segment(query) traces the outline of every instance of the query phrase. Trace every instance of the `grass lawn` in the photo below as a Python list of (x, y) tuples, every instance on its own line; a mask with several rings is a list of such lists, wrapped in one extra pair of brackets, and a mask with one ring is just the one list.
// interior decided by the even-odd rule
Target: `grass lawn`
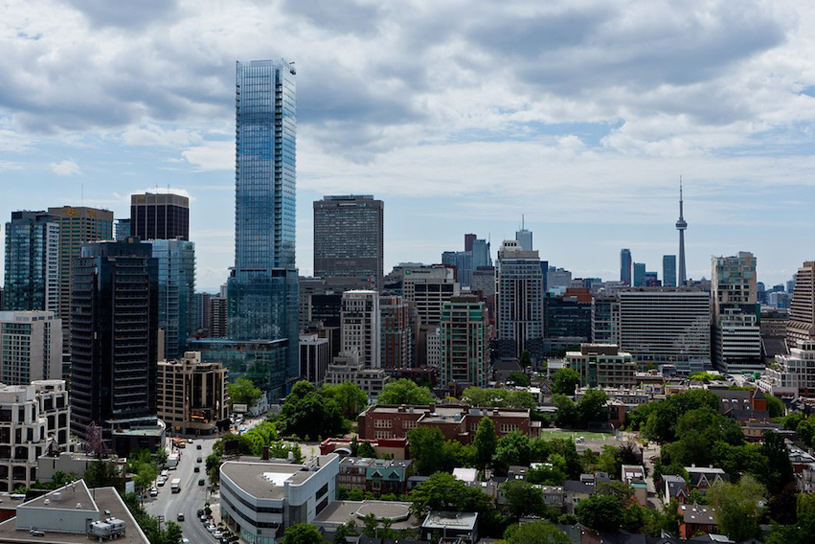
[(556, 438), (565, 439), (575, 439), (582, 436), (585, 440), (604, 441), (614, 437), (612, 433), (606, 433), (583, 431), (575, 431), (553, 430), (541, 429), (541, 438), (552, 439)]

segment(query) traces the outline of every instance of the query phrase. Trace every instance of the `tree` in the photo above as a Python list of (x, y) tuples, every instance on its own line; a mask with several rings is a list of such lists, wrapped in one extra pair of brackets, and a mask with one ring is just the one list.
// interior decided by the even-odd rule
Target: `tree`
[(762, 510), (759, 500), (766, 495), (766, 489), (754, 478), (749, 474), (743, 476), (737, 484), (722, 481), (718, 481), (707, 491), (713, 510), (713, 515), (718, 525), (725, 534), (735, 541), (742, 541), (760, 534), (759, 526)]
[(577, 387), (580, 385), (580, 375), (576, 370), (569, 368), (560, 368), (553, 373), (552, 377), (551, 392), (554, 394), (560, 394), (569, 396), (573, 396)]
[(537, 403), (533, 395), (527, 391), (510, 390), (499, 388), (483, 388), (474, 386), (466, 389), (463, 393), (461, 399), (463, 403), (476, 407), (502, 407), (536, 409)]
[(320, 436), (333, 436), (345, 433), (346, 424), (339, 406), (335, 400), (322, 397), (310, 382), (300, 381), (294, 385), (282, 408), (276, 420), (284, 436), (295, 435), (301, 438), (316, 438)]
[(412, 504), (412, 513), (418, 517), (422, 517), (432, 510), (443, 510), (457, 512), (466, 512), (491, 513), (494, 509), (491, 498), (480, 490), (480, 488), (471, 487), (447, 473), (436, 472), (426, 481), (422, 483), (411, 492), (410, 497)]
[(604, 445), (600, 454), (596, 461), (597, 468), (601, 471), (611, 475), (616, 478), (621, 474), (622, 460), (620, 448), (609, 445)]
[(532, 362), (531, 355), (529, 350), (523, 350), (519, 359), (519, 364), (522, 368), (526, 368), (531, 366)]
[(317, 529), (316, 526), (306, 523), (299, 523), (290, 526), (285, 531), (282, 544), (323, 544), (324, 542), (322, 535)]
[(563, 428), (571, 428), (577, 425), (578, 419), (579, 419), (577, 407), (571, 399), (565, 395), (561, 394), (555, 394), (553, 397), (553, 402), (557, 409), (554, 422), (556, 426)]
[(586, 499), (579, 501), (575, 509), (575, 513), (579, 521), (584, 525), (599, 532), (614, 532), (618, 531), (623, 521), (623, 509), (620, 501), (616, 496), (605, 494), (597, 494)]
[(324, 384), (321, 389), (321, 393), (324, 397), (332, 399), (337, 402), (343, 415), (346, 419), (355, 420), (358, 415), (364, 410), (368, 403), (367, 395), (362, 390), (359, 385), (349, 381), (339, 384)]
[(378, 403), (383, 404), (394, 404), (423, 405), (430, 404), (435, 400), (429, 388), (425, 387), (420, 387), (415, 383), (408, 379), (403, 378), (386, 383), (378, 398)]
[(512, 431), (497, 441), (492, 462), (497, 471), (502, 473), (506, 473), (507, 468), (514, 465), (527, 466), (531, 463), (531, 441), (528, 436), (518, 431)]
[(796, 429), (796, 433), (803, 443), (807, 446), (811, 446), (813, 441), (813, 437), (815, 437), (815, 425), (808, 419), (803, 419), (798, 425)]
[(511, 480), (501, 484), (501, 489), (507, 502), (507, 508), (511, 517), (518, 518), (528, 516), (541, 516), (545, 513), (546, 508), (541, 490), (533, 484), (522, 480)]
[(525, 523), (514, 525), (508, 528), (504, 535), (507, 544), (569, 544), (571, 541), (567, 535), (550, 522), (543, 520), (530, 523)]
[(761, 447), (761, 451), (767, 460), (768, 470), (762, 480), (770, 495), (775, 495), (779, 493), (789, 484), (795, 480), (794, 472), (784, 438), (779, 434), (773, 431), (765, 431), (764, 436), (764, 441)]
[(531, 382), (528, 376), (523, 372), (516, 372), (518, 371), (510, 373), (507, 377), (507, 383), (511, 383), (516, 386), (523, 387), (527, 387), (531, 385)]
[[(634, 416), (633, 420), (640, 421), (641, 434), (643, 438), (663, 444), (675, 441), (676, 437), (676, 425), (681, 415), (690, 411), (706, 407), (718, 412), (720, 403), (719, 397), (711, 391), (700, 389), (695, 389), (667, 397), (666, 399), (639, 407), (635, 412), (641, 412)], [(647, 419), (642, 426), (642, 419), (647, 413)]]
[(338, 527), (335, 533), (333, 544), (347, 544), (347, 537), (359, 535), (359, 531), (353, 519)]
[(785, 412), (785, 407), (783, 401), (776, 397), (768, 393), (765, 393), (767, 409), (768, 413), (771, 418), (783, 417)]
[(474, 439), (474, 443), (476, 451), (476, 466), (479, 470), (483, 470), (492, 464), (492, 458), (495, 452), (497, 444), (497, 440), (494, 425), (491, 419), (484, 417), (479, 423)]
[(780, 525), (774, 522), (769, 534), (765, 540), (765, 544), (810, 544), (812, 540), (812, 535), (815, 534), (815, 512), (807, 512), (799, 516), (797, 523), (788, 525)]
[(369, 442), (365, 441), (360, 444), (358, 448), (358, 456), (366, 458), (377, 458), (377, 454), (373, 447)]
[(443, 463), (444, 447), (444, 437), (440, 429), (435, 427), (418, 427), (410, 430), (408, 434), (410, 445), (411, 457), (414, 459), (416, 471), (421, 475), (427, 476), (436, 472)]
[[(525, 480), (533, 484), (552, 486), (562, 486), (567, 478), (566, 473), (560, 468), (556, 466), (550, 466), (543, 464), (529, 470)], [(554, 453), (554, 456), (562, 458), (562, 457)], [(563, 463), (565, 466), (565, 459)]]
[(580, 399), (577, 404), (578, 421), (586, 428), (592, 422), (600, 422), (604, 423), (608, 422), (608, 413), (605, 406), (608, 399), (608, 395), (604, 391), (596, 389), (589, 389)]
[(106, 487), (114, 487), (121, 492), (125, 491), (123, 478), (119, 475), (119, 471), (115, 462), (98, 459), (88, 465), (85, 471), (84, 476), (85, 483), (89, 488)]
[(262, 395), (262, 391), (249, 380), (245, 378), (237, 378), (235, 381), (227, 385), (227, 391), (231, 405), (238, 404), (245, 404), (250, 408), (255, 405)]

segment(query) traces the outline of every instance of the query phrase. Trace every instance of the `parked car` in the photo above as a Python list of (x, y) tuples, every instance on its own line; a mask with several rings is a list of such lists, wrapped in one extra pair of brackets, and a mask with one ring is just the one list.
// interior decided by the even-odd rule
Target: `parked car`
[(194, 465), (194, 471), (195, 473), (199, 473), (200, 471), (200, 466), (196, 465), (195, 467)]
[(200, 478), (198, 481), (198, 485), (200, 486), (204, 486), (206, 483), (206, 482), (205, 478)]
[(177, 521), (183, 522), (185, 519), (185, 517), (183, 513), (178, 513), (177, 516)]
[(151, 488), (149, 491), (149, 495), (152, 497), (156, 497), (158, 495), (158, 491), (157, 488)]
[(196, 462), (197, 463), (201, 463), (202, 461), (202, 457), (198, 456), (200, 457), (197, 457)]
[(197, 444), (196, 447), (197, 450), (201, 450), (202, 449), (202, 445), (201, 444)]

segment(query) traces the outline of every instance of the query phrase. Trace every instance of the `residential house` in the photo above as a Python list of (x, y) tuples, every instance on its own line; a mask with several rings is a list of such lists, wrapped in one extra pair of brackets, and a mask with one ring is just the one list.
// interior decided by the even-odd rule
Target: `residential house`
[(705, 491), (718, 481), (729, 481), (729, 477), (723, 469), (711, 467), (697, 467), (693, 465), (685, 468), (689, 476), (688, 481), (688, 489), (696, 489), (701, 491)]
[(714, 519), (713, 508), (708, 506), (694, 504), (683, 504), (678, 507), (678, 513), (682, 516), (679, 522), (679, 529), (680, 537), (687, 540), (698, 533), (718, 533), (719, 528)]
[(687, 483), (683, 477), (678, 475), (663, 475), (662, 478), (664, 488), (663, 493), (663, 501), (666, 506), (669, 504), (671, 499), (676, 499), (679, 504), (686, 504), (688, 500), (689, 494)]

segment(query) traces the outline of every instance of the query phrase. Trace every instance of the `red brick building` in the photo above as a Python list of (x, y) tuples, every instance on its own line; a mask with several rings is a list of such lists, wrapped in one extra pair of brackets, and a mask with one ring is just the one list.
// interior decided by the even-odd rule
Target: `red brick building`
[(372, 405), (358, 417), (359, 436), (364, 439), (404, 438), (411, 429), (421, 426), (434, 426), (440, 429), (446, 440), (457, 440), (466, 445), (473, 441), (479, 422), (485, 417), (489, 417), (494, 423), (496, 434), (499, 438), (513, 431), (518, 431), (529, 436), (538, 436), (540, 424), (531, 422), (529, 409), (499, 408), (473, 408), (468, 406), (451, 404), (413, 406), (399, 405)]

